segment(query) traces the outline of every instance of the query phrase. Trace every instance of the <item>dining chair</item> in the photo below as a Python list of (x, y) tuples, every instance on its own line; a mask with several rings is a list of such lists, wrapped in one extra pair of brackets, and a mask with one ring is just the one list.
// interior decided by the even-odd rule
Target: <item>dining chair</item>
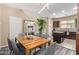
[(18, 48), (23, 49), (23, 47), (21, 43), (19, 42), (17, 37), (15, 37), (15, 42)]
[(36, 36), (40, 36), (39, 33), (35, 33), (37, 34), (33, 34)]
[[(47, 39), (49, 38), (49, 35), (45, 34), (41, 34), (37, 33), (36, 36), (37, 36)], [(46, 45), (43, 45), (39, 47), (41, 49), (46, 48)]]
[(56, 44), (54, 42), (54, 44), (50, 46), (47, 48), (42, 48), (38, 51), (33, 54), (36, 55), (54, 55), (55, 49)]
[(13, 54), (18, 55), (24, 55), (24, 49), (21, 47), (17, 47), (17, 45), (14, 39), (12, 41), (13, 53)]
[(46, 39), (50, 36), (47, 34), (41, 34), (40, 36)]
[(27, 35), (27, 32), (25, 32), (25, 35)]
[(48, 47), (44, 54), (47, 55), (54, 55), (55, 51), (56, 43), (54, 43), (54, 44)]
[(8, 38), (7, 37), (8, 43), (8, 48), (9, 46), (10, 54), (14, 53), (13, 52), (13, 49), (11, 40)]
[(19, 33), (18, 36), (20, 37), (25, 35), (25, 33)]
[[(47, 41), (49, 37), (49, 35), (48, 34), (41, 34), (40, 37), (45, 38)], [(40, 47), (45, 48), (46, 48), (46, 45), (44, 45)]]

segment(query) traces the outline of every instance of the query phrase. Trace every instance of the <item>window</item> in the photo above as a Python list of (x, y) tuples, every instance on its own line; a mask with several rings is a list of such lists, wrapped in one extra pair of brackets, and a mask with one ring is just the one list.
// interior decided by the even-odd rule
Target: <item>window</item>
[(68, 20), (66, 21), (60, 21), (60, 28), (75, 28), (75, 20)]

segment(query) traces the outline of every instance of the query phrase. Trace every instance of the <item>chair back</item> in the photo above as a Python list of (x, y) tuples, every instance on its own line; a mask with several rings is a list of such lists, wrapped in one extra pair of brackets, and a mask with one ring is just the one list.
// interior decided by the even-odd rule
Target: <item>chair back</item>
[(54, 55), (55, 51), (55, 48), (56, 44), (54, 44), (52, 45), (47, 48), (42, 48), (38, 51), (33, 54), (37, 55)]
[(27, 32), (25, 32), (25, 35), (27, 35)]
[(19, 33), (18, 36), (20, 37), (25, 35), (25, 33)]
[(45, 55), (54, 55), (55, 49), (56, 44), (52, 44), (54, 45), (49, 46), (45, 53)]
[(46, 39), (50, 36), (46, 34), (41, 34), (41, 38), (42, 37)]
[(11, 51), (13, 50), (12, 43), (10, 39), (8, 38), (7, 37), (8, 42), (8, 46)]
[(35, 33), (37, 34), (33, 34), (36, 36), (40, 36), (39, 33)]
[(16, 56), (17, 55), (20, 53), (18, 48), (14, 39), (12, 41), (13, 52)]

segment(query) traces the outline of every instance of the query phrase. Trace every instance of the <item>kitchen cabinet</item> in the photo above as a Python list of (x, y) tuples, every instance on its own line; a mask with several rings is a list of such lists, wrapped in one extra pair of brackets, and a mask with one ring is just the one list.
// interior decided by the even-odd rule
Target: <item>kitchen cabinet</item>
[(60, 23), (59, 21), (53, 21), (53, 26), (54, 28), (59, 27)]

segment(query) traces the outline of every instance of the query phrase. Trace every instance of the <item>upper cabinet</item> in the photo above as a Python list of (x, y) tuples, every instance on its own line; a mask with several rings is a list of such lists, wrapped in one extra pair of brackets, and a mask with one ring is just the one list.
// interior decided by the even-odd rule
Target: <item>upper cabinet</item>
[(76, 28), (76, 20), (72, 19), (74, 20), (70, 20), (60, 21), (60, 28)]
[(53, 21), (53, 27), (56, 28), (60, 26), (60, 21)]

